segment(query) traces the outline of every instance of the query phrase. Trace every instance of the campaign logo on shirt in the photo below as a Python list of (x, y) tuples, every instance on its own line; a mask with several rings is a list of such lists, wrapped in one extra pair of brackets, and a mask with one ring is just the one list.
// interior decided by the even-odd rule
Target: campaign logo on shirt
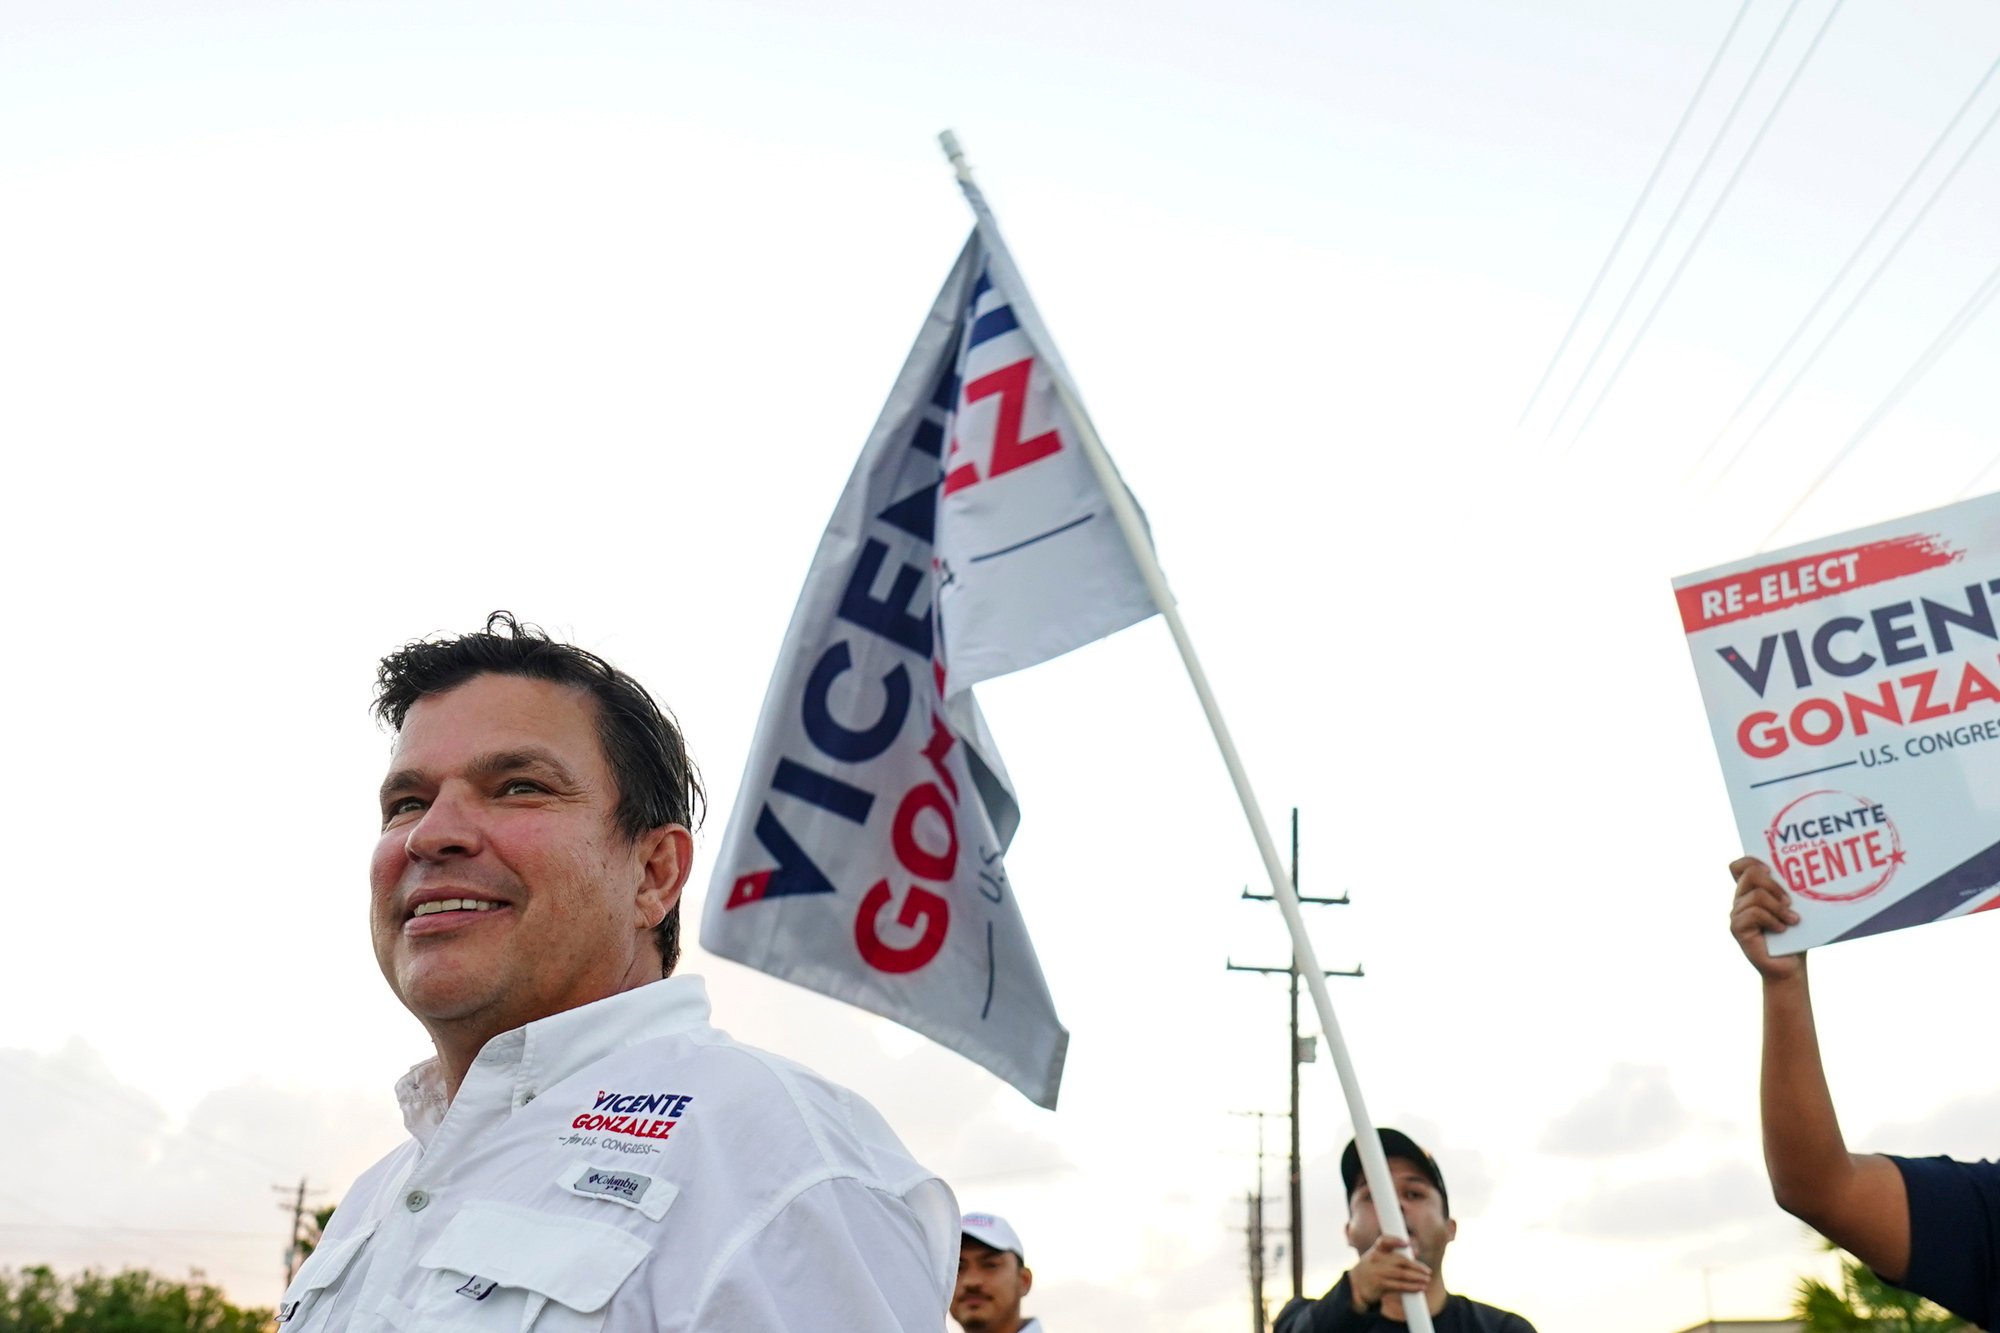
[[(576, 1132), (563, 1137), (562, 1142), (575, 1145), (594, 1146), (600, 1143), (626, 1151), (652, 1152), (658, 1150), (640, 1141), (668, 1139), (694, 1099), (692, 1095), (668, 1093), (629, 1093), (599, 1090), (591, 1109), (574, 1116), (570, 1128)], [(601, 1139), (597, 1135), (613, 1136)]]

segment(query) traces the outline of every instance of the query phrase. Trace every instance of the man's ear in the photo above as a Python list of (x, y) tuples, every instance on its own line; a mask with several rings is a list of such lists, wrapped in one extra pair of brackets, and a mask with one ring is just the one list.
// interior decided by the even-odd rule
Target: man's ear
[(1456, 1239), (1458, 1224), (1455, 1218), (1447, 1218), (1446, 1243), (1449, 1244)]
[(635, 901), (638, 918), (636, 925), (647, 930), (656, 927), (678, 904), (692, 866), (692, 834), (683, 825), (671, 824), (647, 831), (637, 843), (643, 857)]
[(1020, 1268), (1020, 1287), (1021, 1295), (1026, 1296), (1033, 1286), (1033, 1276), (1032, 1269), (1022, 1264)]

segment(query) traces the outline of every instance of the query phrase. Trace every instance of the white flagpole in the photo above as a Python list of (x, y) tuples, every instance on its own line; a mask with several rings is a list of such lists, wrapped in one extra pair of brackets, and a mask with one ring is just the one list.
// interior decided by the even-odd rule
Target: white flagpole
[[(1049, 357), (1055, 391), (1075, 424), (1081, 442), (1152, 597), (1170, 631), (1215, 738), (1258, 847), (1325, 1035), (1354, 1127), (1361, 1162), (1385, 1236), (1409, 1239), (1400, 1208), (1384, 1204), (1399, 1199), (1378, 1134), (1370, 1117), (1294, 889), (1159, 564), (1141, 518), (1084, 409), (1003, 242), (991, 212), (977, 186), (955, 135), (947, 129), (938, 137), (975, 214), (990, 261), (1001, 270), (1001, 284), (1037, 346)], [(1413, 1333), (1434, 1333), (1426, 1301), (1405, 1299), (1404, 1315)]]

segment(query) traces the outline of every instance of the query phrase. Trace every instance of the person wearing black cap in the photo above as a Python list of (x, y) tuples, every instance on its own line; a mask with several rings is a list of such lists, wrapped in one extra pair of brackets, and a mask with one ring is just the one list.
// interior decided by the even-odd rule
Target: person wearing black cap
[(1446, 1291), (1442, 1269), (1443, 1252), (1457, 1234), (1443, 1177), (1434, 1158), (1406, 1134), (1385, 1128), (1380, 1133), (1410, 1239), (1405, 1243), (1382, 1234), (1374, 1199), (1363, 1175), (1357, 1145), (1350, 1140), (1342, 1156), (1342, 1176), (1350, 1200), (1346, 1236), (1360, 1258), (1321, 1299), (1295, 1298), (1280, 1311), (1273, 1333), (1363, 1333), (1404, 1328), (1403, 1302), (1421, 1292), (1427, 1301), (1435, 1333), (1534, 1333), (1533, 1326), (1520, 1316)]
[(990, 1213), (972, 1212), (963, 1214), (961, 1221), (961, 1246), (956, 1285), (949, 1314), (966, 1333), (1045, 1333), (1039, 1319), (1022, 1317), (1019, 1305), (1033, 1285), (1033, 1272), (1026, 1266), (1021, 1239), (1006, 1219)]

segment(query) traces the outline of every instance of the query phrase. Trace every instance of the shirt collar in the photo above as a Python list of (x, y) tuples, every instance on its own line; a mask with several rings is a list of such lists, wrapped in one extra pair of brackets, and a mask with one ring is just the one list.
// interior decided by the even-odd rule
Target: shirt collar
[[(580, 1007), (557, 1013), (491, 1038), (477, 1056), (466, 1080), (503, 1078), (512, 1084), (512, 1104), (518, 1108), (543, 1090), (619, 1050), (648, 1039), (707, 1026), (710, 1009), (703, 978), (694, 975), (665, 978)], [(396, 1084), (396, 1094), (408, 1132), (426, 1147), (449, 1106), (439, 1061), (434, 1057), (412, 1067)]]

